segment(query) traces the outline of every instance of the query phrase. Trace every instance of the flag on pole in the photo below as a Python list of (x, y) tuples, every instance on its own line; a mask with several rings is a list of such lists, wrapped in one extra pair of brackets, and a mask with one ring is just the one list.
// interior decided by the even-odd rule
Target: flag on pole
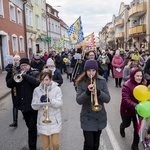
[(65, 46), (65, 41), (64, 43), (65, 39), (65, 35), (63, 35), (60, 40), (59, 46), (60, 48), (64, 48)]
[(76, 44), (82, 42), (84, 40), (83, 31), (81, 19), (81, 17), (80, 17), (69, 27), (68, 32), (68, 34), (70, 38), (72, 44)]
[(96, 47), (95, 38), (94, 32), (90, 34), (85, 37), (84, 36), (84, 41), (81, 42), (80, 45), (84, 45), (86, 47)]

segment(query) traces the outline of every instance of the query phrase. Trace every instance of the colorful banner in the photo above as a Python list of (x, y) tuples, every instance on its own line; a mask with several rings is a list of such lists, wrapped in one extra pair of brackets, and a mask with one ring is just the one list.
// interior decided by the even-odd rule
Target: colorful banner
[(84, 41), (81, 42), (80, 45), (86, 47), (96, 47), (95, 38), (94, 32), (89, 35), (85, 37), (84, 36)]
[(68, 30), (68, 34), (70, 38), (72, 44), (76, 44), (82, 42), (84, 40), (83, 31), (81, 19), (81, 17), (80, 17), (74, 22), (76, 23), (74, 23), (70, 26)]

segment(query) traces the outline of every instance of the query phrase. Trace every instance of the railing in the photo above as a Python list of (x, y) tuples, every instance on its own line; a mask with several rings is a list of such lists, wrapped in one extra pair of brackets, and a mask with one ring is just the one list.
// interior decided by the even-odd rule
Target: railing
[(107, 37), (107, 42), (110, 42), (114, 40), (114, 38), (112, 37), (108, 38)]
[(129, 11), (129, 17), (134, 16), (132, 15), (137, 14), (142, 12), (146, 12), (147, 8), (146, 6), (146, 2), (143, 2), (137, 5), (132, 7)]
[(144, 24), (145, 25), (140, 25), (129, 29), (129, 35), (137, 34), (141, 33), (145, 33), (146, 31), (146, 25)]
[(121, 33), (116, 33), (115, 36), (115, 38), (119, 38), (124, 37), (124, 32), (119, 32)]
[(125, 25), (124, 24), (124, 19), (119, 19), (121, 20), (117, 20), (115, 24), (115, 26)]
[(107, 32), (114, 32), (114, 27), (110, 27), (112, 28), (108, 28)]

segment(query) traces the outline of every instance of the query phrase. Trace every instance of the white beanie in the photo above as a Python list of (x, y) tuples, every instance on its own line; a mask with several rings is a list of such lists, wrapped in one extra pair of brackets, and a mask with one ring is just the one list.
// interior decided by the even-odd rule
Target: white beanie
[(14, 59), (19, 59), (20, 61), (20, 56), (16, 54), (13, 58)]
[(102, 50), (102, 53), (106, 53), (105, 50)]
[(120, 51), (118, 50), (116, 50), (115, 54), (118, 55), (120, 55)]
[(46, 63), (46, 66), (55, 66), (54, 61), (50, 58), (49, 58)]

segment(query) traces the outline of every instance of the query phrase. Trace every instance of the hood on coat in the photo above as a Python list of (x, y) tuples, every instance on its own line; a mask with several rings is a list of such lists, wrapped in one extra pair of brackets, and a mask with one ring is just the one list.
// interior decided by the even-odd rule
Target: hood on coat
[(135, 73), (139, 71), (141, 71), (142, 73), (143, 79), (142, 77), (141, 83), (139, 83), (140, 85), (143, 81), (144, 83), (144, 76), (142, 69), (138, 68), (132, 68), (130, 72), (130, 80), (132, 83), (137, 84), (137, 83), (134, 78)]

